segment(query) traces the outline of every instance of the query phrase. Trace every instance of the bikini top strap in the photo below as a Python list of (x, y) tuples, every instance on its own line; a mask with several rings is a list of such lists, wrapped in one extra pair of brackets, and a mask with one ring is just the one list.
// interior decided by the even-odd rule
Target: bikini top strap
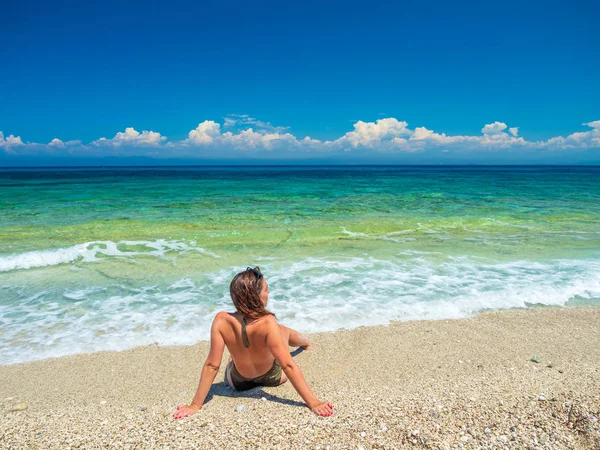
[(245, 348), (249, 348), (249, 342), (247, 333), (246, 328), (247, 324), (246, 319), (247, 318), (243, 317), (242, 322), (242, 338), (243, 344)]

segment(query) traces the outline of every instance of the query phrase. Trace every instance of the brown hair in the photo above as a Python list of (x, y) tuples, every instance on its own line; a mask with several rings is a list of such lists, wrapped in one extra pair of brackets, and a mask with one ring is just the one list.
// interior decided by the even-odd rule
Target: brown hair
[(230, 294), (234, 305), (236, 309), (244, 318), (251, 319), (257, 319), (266, 315), (275, 315), (267, 310), (260, 299), (260, 295), (263, 286), (264, 278), (258, 267), (253, 269), (248, 267), (245, 271), (238, 273), (233, 279), (230, 284)]

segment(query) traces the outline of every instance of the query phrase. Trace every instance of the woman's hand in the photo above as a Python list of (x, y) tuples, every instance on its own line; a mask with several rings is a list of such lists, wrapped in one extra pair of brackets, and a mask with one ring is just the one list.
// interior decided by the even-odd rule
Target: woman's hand
[(173, 415), (173, 417), (177, 419), (190, 416), (191, 415), (197, 412), (200, 408), (192, 405), (178, 405), (177, 410)]
[(321, 402), (315, 406), (310, 409), (317, 415), (322, 416), (329, 416), (333, 415), (333, 406), (331, 402)]

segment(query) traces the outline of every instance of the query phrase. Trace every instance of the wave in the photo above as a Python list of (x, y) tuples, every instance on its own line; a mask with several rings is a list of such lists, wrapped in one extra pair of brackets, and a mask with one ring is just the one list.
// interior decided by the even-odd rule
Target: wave
[[(392, 260), (383, 260), (370, 257), (336, 258), (304, 258), (292, 262), (269, 257), (257, 260), (270, 284), (271, 296), (268, 306), (284, 324), (309, 333), (373, 325), (383, 325), (393, 321), (458, 318), (471, 316), (484, 310), (518, 308), (539, 305), (562, 306), (573, 300), (594, 303), (600, 301), (600, 260), (555, 260), (544, 263), (524, 260), (504, 263), (494, 263), (475, 257), (447, 257), (437, 263), (438, 255), (430, 262), (428, 252), (414, 252)], [(23, 287), (3, 287), (3, 296), (13, 300), (0, 302), (0, 350), (4, 364), (103, 350), (121, 350), (154, 343), (165, 345), (184, 345), (208, 338), (211, 323), (216, 311), (233, 310), (228, 291), (229, 282), (240, 268), (230, 267), (225, 269), (200, 275), (196, 279), (191, 275), (164, 283), (142, 286), (114, 284), (73, 289), (60, 288), (25, 294)]]
[(116, 242), (110, 241), (96, 241), (79, 244), (70, 247), (26, 252), (5, 256), (0, 256), (0, 272), (27, 269), (71, 263), (78, 261), (87, 262), (99, 261), (98, 255), (101, 254), (105, 256), (131, 259), (139, 255), (143, 255), (166, 259), (172, 259), (167, 256), (168, 252), (174, 251), (180, 254), (196, 252), (216, 258), (219, 256), (196, 245), (196, 241), (159, 239), (155, 241), (148, 241), (144, 240), (136, 241), (125, 240)]

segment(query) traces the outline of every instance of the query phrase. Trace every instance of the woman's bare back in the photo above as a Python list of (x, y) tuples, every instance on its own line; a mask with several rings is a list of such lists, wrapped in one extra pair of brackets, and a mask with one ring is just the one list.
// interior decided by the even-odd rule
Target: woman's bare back
[(255, 378), (265, 374), (271, 369), (275, 360), (274, 356), (268, 348), (266, 344), (267, 340), (267, 320), (274, 320), (272, 316), (265, 316), (255, 320), (247, 322), (246, 329), (249, 345), (248, 349), (244, 346), (242, 334), (242, 320), (239, 314), (235, 313), (224, 313), (218, 313), (219, 325), (219, 330), (225, 342), (227, 348), (235, 364), (236, 368), (241, 375), (247, 378)]

